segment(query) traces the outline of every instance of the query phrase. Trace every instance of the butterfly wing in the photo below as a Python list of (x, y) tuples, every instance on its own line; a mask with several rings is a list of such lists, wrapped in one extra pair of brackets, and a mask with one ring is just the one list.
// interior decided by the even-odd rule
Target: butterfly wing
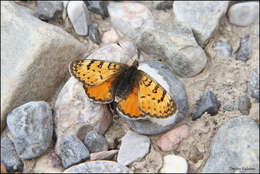
[(158, 118), (165, 118), (171, 115), (175, 112), (177, 108), (175, 103), (171, 97), (163, 87), (145, 73), (139, 70), (140, 78), (138, 85), (138, 106), (139, 108), (142, 112), (151, 116), (154, 116)]
[(78, 60), (71, 62), (70, 67), (70, 73), (76, 78), (83, 83), (83, 86), (85, 90), (88, 97), (99, 103), (108, 103), (113, 101), (114, 97), (114, 87), (116, 79), (116, 78), (120, 73), (121, 71), (127, 67), (126, 65), (118, 63), (102, 61), (100, 60), (91, 60), (85, 59), (87, 60)]

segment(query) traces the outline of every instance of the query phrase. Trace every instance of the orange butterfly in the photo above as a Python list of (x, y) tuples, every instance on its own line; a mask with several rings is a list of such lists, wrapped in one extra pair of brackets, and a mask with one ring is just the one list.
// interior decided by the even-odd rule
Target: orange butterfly
[(83, 83), (83, 86), (88, 97), (98, 103), (110, 103), (114, 101), (118, 102), (118, 110), (129, 117), (134, 118), (144, 117), (145, 115), (154, 116), (158, 118), (165, 118), (171, 115), (176, 112), (176, 105), (174, 101), (164, 88), (143, 71), (137, 69), (138, 65), (136, 60), (131, 67), (125, 64), (105, 61), (99, 60), (90, 60), (86, 59), (84, 60), (79, 60), (73, 61), (70, 65), (70, 73), (76, 78)]

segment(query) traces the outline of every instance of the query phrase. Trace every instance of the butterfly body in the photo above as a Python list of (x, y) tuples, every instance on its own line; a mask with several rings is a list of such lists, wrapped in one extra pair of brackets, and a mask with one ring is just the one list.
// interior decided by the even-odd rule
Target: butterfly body
[(145, 115), (153, 116), (160, 118), (165, 118), (175, 113), (177, 108), (175, 102), (165, 89), (148, 75), (142, 71), (138, 69), (138, 62), (136, 61), (130, 66), (123, 64), (114, 62), (110, 62), (99, 60), (83, 60), (75, 61), (70, 64), (70, 73), (76, 78), (80, 81), (83, 82), (83, 86), (88, 97), (94, 101), (100, 103), (110, 103), (115, 100), (118, 104), (117, 110), (132, 118), (139, 118), (147, 116)]

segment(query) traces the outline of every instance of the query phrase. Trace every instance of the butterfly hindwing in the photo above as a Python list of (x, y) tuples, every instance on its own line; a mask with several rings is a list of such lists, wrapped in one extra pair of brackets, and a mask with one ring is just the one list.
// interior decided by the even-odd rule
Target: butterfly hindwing
[(145, 73), (141, 71), (139, 71), (141, 77), (140, 78), (138, 85), (138, 106), (141, 111), (146, 114), (160, 118), (165, 118), (173, 114), (176, 110), (176, 105), (171, 97), (165, 89), (159, 84)]
[(73, 61), (70, 65), (70, 73), (79, 80), (85, 84), (83, 85), (92, 86), (96, 86), (104, 82), (110, 78), (120, 73), (122, 69), (126, 67), (126, 65), (118, 63), (102, 61), (103, 60), (90, 60), (87, 59), (83, 60), (79, 60)]

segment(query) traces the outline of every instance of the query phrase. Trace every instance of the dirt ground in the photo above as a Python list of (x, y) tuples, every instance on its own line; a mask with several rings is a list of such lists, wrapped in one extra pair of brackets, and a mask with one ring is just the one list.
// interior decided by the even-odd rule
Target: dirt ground
[[(186, 123), (191, 129), (191, 134), (187, 139), (183, 140), (176, 150), (169, 152), (161, 152), (155, 143), (161, 135), (150, 136), (151, 142), (151, 147), (150, 152), (142, 161), (131, 163), (130, 168), (136, 172), (158, 172), (162, 166), (164, 155), (173, 153), (186, 159), (189, 167), (187, 172), (201, 172), (207, 160), (209, 153), (211, 140), (222, 125), (229, 120), (242, 114), (237, 110), (238, 100), (240, 96), (245, 95), (249, 96), (249, 90), (248, 85), (250, 81), (252, 70), (259, 66), (259, 27), (255, 25), (247, 27), (238, 27), (230, 24), (227, 18), (223, 17), (219, 27), (205, 49), (208, 59), (207, 67), (198, 75), (192, 78), (178, 78), (183, 82), (188, 98), (188, 104), (189, 110), (186, 118), (176, 126)], [(191, 113), (195, 112), (196, 106), (196, 101), (209, 90), (211, 90), (217, 97), (221, 104), (218, 114), (213, 117), (206, 113), (200, 118), (194, 121), (191, 120)], [(240, 38), (248, 34), (252, 37), (252, 47), (253, 53), (250, 59), (245, 63), (234, 59), (234, 54), (239, 47)], [(129, 127), (122, 119), (115, 115), (113, 119), (114, 121), (105, 136), (116, 140), (115, 147), (119, 147), (121, 137), (125, 135)], [(62, 27), (76, 38), (88, 46), (89, 52), (91, 52), (99, 46), (90, 41), (88, 37), (80, 37), (75, 34), (71, 25), (67, 19), (64, 23), (61, 19), (57, 18), (49, 23)], [(144, 4), (151, 10), (153, 15), (159, 22), (167, 24), (172, 22), (174, 17), (172, 9), (166, 11), (156, 10), (152, 8), (152, 2), (144, 1), (138, 1)], [(233, 50), (231, 58), (221, 57), (216, 54), (213, 49), (214, 45), (218, 41), (226, 41), (231, 45)], [(101, 35), (112, 27), (109, 18), (103, 19), (98, 15), (91, 13), (92, 21), (98, 23)], [(259, 125), (259, 103), (250, 97), (251, 103), (250, 114), (246, 117), (252, 117)], [(53, 106), (57, 95), (67, 79), (64, 79), (64, 83), (60, 85), (60, 87), (57, 92), (49, 102)], [(234, 105), (234, 111), (227, 111), (223, 110), (223, 106), (228, 105)], [(34, 4), (32, 3), (28, 5), (33, 8)]]

